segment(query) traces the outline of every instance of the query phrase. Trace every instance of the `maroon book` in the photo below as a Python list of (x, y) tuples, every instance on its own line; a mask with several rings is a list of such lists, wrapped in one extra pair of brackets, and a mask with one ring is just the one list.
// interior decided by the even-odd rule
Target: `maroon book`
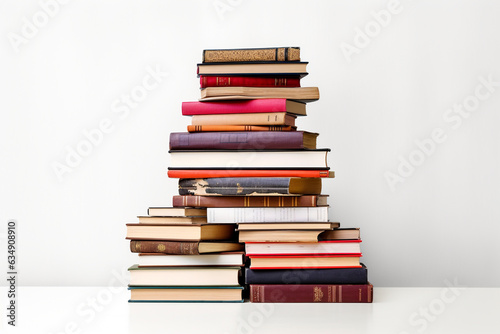
[(255, 87), (300, 87), (300, 76), (276, 77), (260, 77), (238, 76), (206, 76), (202, 75), (200, 78), (200, 87), (203, 88), (209, 87), (232, 86)]
[(285, 132), (271, 131), (258, 131), (254, 132), (209, 132), (187, 133), (170, 133), (170, 150), (186, 150), (191, 149), (195, 150), (206, 149), (227, 149), (250, 150), (273, 149), (315, 149), (317, 133), (311, 133), (303, 131), (289, 131)]
[(314, 195), (292, 196), (208, 196), (186, 195), (183, 196), (173, 196), (173, 206), (176, 207), (310, 207), (323, 206), (327, 205), (327, 195)]
[(250, 302), (295, 303), (371, 303), (373, 300), (373, 285), (369, 283), (367, 284), (341, 284), (335, 285), (313, 284), (287, 284), (283, 285), (279, 284), (250, 284)]

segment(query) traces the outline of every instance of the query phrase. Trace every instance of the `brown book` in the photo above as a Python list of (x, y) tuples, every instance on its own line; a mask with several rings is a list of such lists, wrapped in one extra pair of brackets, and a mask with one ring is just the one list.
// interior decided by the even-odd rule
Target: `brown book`
[(373, 285), (369, 283), (367, 284), (342, 284), (334, 285), (312, 284), (250, 284), (250, 302), (280, 303), (372, 303), (373, 299)]
[(327, 206), (327, 195), (314, 195), (292, 196), (222, 196), (216, 197), (189, 195), (182, 196), (173, 196), (173, 206), (176, 207), (190, 206), (195, 207), (306, 207)]
[(158, 253), (167, 254), (190, 255), (196, 255), (208, 253), (228, 252), (233, 251), (238, 251), (243, 249), (243, 245), (235, 242), (199, 242), (179, 241), (175, 241), (131, 240), (130, 245), (130, 249), (132, 253)]
[(338, 228), (340, 229), (335, 229), (330, 231), (326, 231), (321, 234), (320, 233), (319, 240), (333, 240), (354, 239), (360, 239), (360, 229), (358, 228)]
[(326, 223), (254, 223), (246, 223), (238, 225), (238, 231), (253, 231), (272, 230), (276, 231), (287, 230), (330, 230), (339, 226), (339, 223), (331, 223)]
[(163, 217), (206, 217), (206, 209), (199, 208), (195, 208), (184, 206), (185, 207), (178, 206), (176, 207), (150, 207), (148, 210), (148, 216)]
[(196, 224), (182, 225), (178, 224), (164, 225), (154, 224), (156, 225), (138, 224), (127, 224), (127, 234), (126, 239), (135, 240), (160, 240), (183, 241), (218, 240), (231, 240), (235, 235), (235, 224)]
[(321, 230), (239, 230), (239, 242), (318, 242), (318, 235), (324, 231)]
[(211, 125), (261, 125), (268, 126), (272, 125), (287, 126), (295, 126), (295, 122), (296, 116), (292, 114), (281, 112), (277, 112), (275, 113), (257, 113), (235, 114), (218, 114), (194, 115), (191, 119), (192, 125), (204, 125), (202, 126)]
[(312, 102), (319, 99), (319, 91), (318, 87), (275, 87), (271, 88), (263, 87), (238, 87), (225, 86), (221, 87), (208, 87), (201, 90), (201, 101), (239, 100), (258, 99), (287, 99), (304, 102)]
[(296, 131), (297, 128), (293, 126), (265, 126), (243, 125), (187, 125), (187, 132), (209, 132), (242, 131)]
[(197, 224), (202, 224), (207, 222), (206, 215), (202, 217), (178, 217), (156, 216), (138, 216), (140, 225), (141, 224)]
[(211, 49), (203, 50), (203, 63), (218, 62), (261, 62), (265, 61), (269, 62), (278, 61), (300, 61), (300, 47), (274, 47), (272, 48), (254, 48), (232, 49)]

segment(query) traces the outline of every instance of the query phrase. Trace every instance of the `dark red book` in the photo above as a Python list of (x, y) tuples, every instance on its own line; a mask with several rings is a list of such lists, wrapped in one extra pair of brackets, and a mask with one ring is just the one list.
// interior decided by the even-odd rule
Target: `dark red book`
[(302, 131), (274, 132), (268, 131), (259, 131), (257, 132), (211, 132), (189, 133), (170, 133), (170, 150), (207, 149), (236, 149), (241, 150), (248, 149), (252, 150), (269, 149), (316, 149), (316, 139), (319, 134)]
[(369, 283), (367, 284), (346, 284), (332, 285), (310, 284), (274, 284), (264, 285), (250, 284), (250, 302), (281, 303), (372, 303), (373, 299), (373, 285)]
[(230, 86), (255, 87), (300, 87), (300, 76), (274, 77), (259, 77), (237, 76), (206, 76), (202, 75), (200, 78), (200, 87), (203, 88), (209, 87)]
[(227, 101), (202, 102), (198, 101), (182, 102), (182, 115), (190, 116), (195, 115), (231, 114), (252, 113), (264, 113), (285, 112), (297, 115), (306, 116), (306, 110), (305, 103), (293, 101), (281, 98), (271, 98), (269, 99), (239, 100)]

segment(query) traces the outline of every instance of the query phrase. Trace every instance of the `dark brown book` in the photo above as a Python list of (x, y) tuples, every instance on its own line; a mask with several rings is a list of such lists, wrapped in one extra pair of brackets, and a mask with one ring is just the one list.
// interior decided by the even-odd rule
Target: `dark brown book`
[(251, 62), (274, 61), (300, 61), (300, 47), (274, 47), (272, 48), (254, 48), (232, 49), (211, 49), (203, 50), (202, 59), (203, 63), (218, 62)]
[(232, 242), (200, 242), (178, 241), (159, 241), (137, 240), (132, 240), (130, 243), (130, 250), (134, 253), (158, 253), (167, 254), (190, 255), (196, 255), (208, 253), (213, 253), (234, 251), (238, 251), (244, 248), (243, 244)]
[(216, 197), (189, 195), (182, 196), (173, 196), (173, 207), (180, 207), (188, 206), (195, 207), (310, 207), (323, 206), (327, 205), (327, 199), (328, 195), (314, 195), (292, 196), (222, 196)]
[(319, 134), (302, 131), (275, 132), (269, 131), (259, 131), (249, 132), (215, 132), (185, 133), (170, 133), (170, 150), (203, 149), (236, 149), (240, 150), (247, 149), (253, 150), (268, 149), (316, 149), (316, 139)]
[(158, 240), (181, 241), (219, 240), (232, 240), (235, 235), (235, 224), (185, 224), (187, 225), (173, 224), (168, 225), (164, 224), (156, 224), (152, 225), (144, 224), (126, 224), (127, 228), (127, 234), (126, 239), (135, 240)]
[(284, 285), (278, 284), (265, 284), (261, 285), (255, 284), (250, 284), (250, 302), (256, 302), (279, 303), (372, 303), (373, 299), (373, 285), (369, 283), (367, 284), (341, 284), (337, 285), (297, 284), (288, 284)]

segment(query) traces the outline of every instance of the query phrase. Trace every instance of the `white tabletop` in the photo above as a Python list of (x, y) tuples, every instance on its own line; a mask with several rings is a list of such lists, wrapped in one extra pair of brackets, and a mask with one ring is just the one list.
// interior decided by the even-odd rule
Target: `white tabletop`
[[(284, 304), (230, 303), (127, 303), (129, 293), (125, 288), (91, 287), (19, 287), (18, 293), (15, 330), (7, 326), (6, 309), (2, 307), (0, 333), (113, 333), (186, 333), (249, 334), (272, 333), (387, 333), (402, 334), (425, 333), (500, 333), (500, 288), (375, 288), (373, 304)], [(2, 306), (7, 304), (7, 290), (2, 286), (1, 293)]]

